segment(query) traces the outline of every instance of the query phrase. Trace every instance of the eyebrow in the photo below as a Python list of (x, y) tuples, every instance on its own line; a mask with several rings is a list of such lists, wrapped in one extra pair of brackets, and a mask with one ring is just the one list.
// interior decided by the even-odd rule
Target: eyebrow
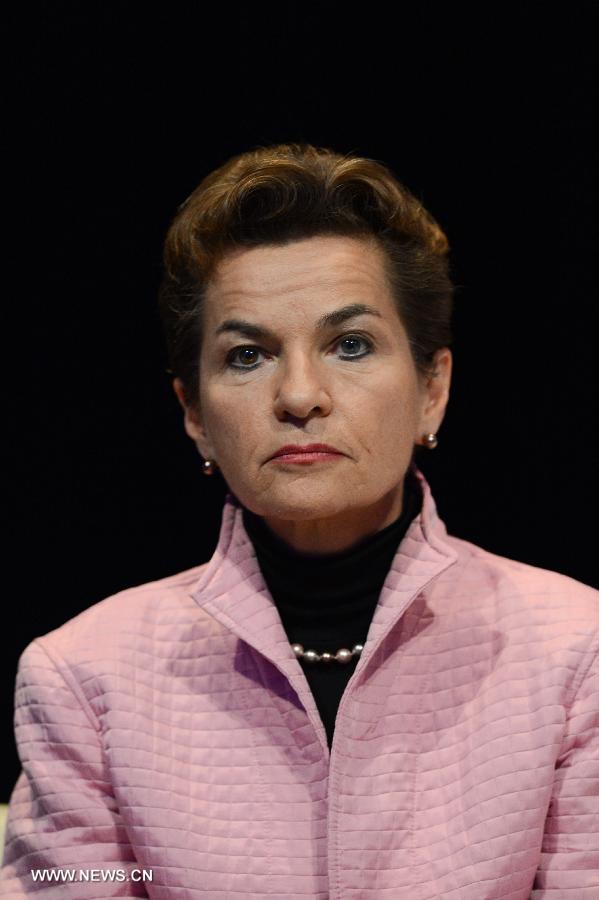
[[(360, 303), (356, 303), (345, 306), (321, 316), (316, 323), (317, 330), (322, 330), (340, 325), (350, 319), (363, 315), (372, 315), (382, 318), (381, 312), (376, 308)], [(228, 332), (237, 332), (256, 339), (273, 339), (277, 336), (268, 328), (240, 319), (228, 319), (221, 323), (216, 330), (215, 335)]]

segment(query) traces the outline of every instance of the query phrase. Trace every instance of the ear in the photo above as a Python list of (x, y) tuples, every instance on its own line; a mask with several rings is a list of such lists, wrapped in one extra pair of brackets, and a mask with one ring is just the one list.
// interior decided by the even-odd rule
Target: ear
[(447, 348), (443, 348), (435, 352), (432, 368), (433, 374), (423, 378), (423, 404), (421, 408), (420, 427), (421, 433), (437, 433), (443, 421), (449, 397), (453, 362), (451, 351)]
[(209, 439), (203, 424), (199, 408), (197, 409), (188, 404), (183, 383), (178, 377), (173, 380), (173, 389), (184, 412), (184, 426), (186, 432), (196, 445), (200, 454), (206, 459), (215, 460), (215, 456)]

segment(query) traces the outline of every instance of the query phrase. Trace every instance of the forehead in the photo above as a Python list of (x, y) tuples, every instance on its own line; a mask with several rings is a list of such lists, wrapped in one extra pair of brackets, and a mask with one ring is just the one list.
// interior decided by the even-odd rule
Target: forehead
[(233, 312), (253, 311), (258, 313), (267, 307), (269, 315), (276, 315), (278, 309), (288, 311), (290, 306), (304, 310), (320, 310), (328, 303), (345, 299), (349, 302), (365, 302), (379, 307), (381, 312), (394, 313), (395, 309), (385, 271), (383, 251), (372, 242), (355, 238), (330, 236), (301, 239), (282, 246), (264, 246), (239, 250), (229, 254), (221, 261), (207, 289), (204, 312), (205, 320), (216, 323)]

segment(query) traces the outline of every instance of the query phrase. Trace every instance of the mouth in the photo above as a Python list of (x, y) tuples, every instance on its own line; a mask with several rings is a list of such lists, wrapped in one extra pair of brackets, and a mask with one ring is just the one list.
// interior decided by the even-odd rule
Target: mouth
[(278, 463), (308, 464), (318, 462), (328, 462), (341, 459), (345, 454), (330, 445), (322, 444), (310, 444), (308, 445), (286, 445), (280, 448), (270, 457), (269, 462)]

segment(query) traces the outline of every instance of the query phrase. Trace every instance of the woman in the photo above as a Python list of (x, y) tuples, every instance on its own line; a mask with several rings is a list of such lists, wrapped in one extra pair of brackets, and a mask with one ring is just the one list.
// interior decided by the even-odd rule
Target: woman
[[(450, 324), (452, 293), (446, 238), (434, 220), (382, 164), (301, 145), (281, 145), (240, 155), (207, 177), (180, 208), (167, 235), (161, 302), (177, 396), (208, 475), (219, 469), (228, 487), (219, 541), (212, 560), (189, 571), (112, 596), (29, 645), (20, 658), (16, 691), (16, 736), (23, 767), (11, 799), (1, 896), (211, 898), (499, 898), (597, 897), (599, 888), (597, 592), (565, 576), (508, 560), (447, 534), (414, 456), (416, 448), (436, 448), (451, 379)], [(74, 871), (74, 883), (34, 882), (31, 869)]]

